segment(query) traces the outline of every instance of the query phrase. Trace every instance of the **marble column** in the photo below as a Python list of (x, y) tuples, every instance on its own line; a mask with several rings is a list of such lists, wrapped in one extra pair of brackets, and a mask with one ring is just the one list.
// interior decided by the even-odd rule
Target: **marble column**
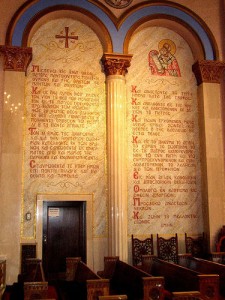
[(200, 136), (201, 154), (203, 177), (203, 189), (204, 213), (206, 222), (206, 226), (205, 230), (208, 234), (209, 240), (209, 248), (211, 251), (215, 251), (215, 243), (218, 232), (225, 223), (225, 177), (224, 154), (224, 132), (223, 117), (222, 113), (223, 109), (221, 87), (222, 85), (224, 88), (224, 82), (222, 82), (222, 75), (225, 69), (225, 63), (216, 61), (198, 61), (193, 66), (193, 71), (196, 77), (198, 86), (199, 115), (200, 129)]
[(1, 98), (3, 102), (1, 108), (3, 126), (2, 131), (1, 172), (0, 191), (1, 189), (0, 212), (0, 216), (1, 224), (4, 224), (4, 230), (0, 230), (0, 256), (7, 260), (7, 272), (6, 279), (7, 285), (17, 281), (17, 276), (20, 271), (20, 245), (21, 239), (20, 232), (22, 219), (20, 215), (21, 209), (22, 184), (22, 174), (23, 170), (22, 166), (23, 154), (23, 127), (24, 123), (23, 119), (24, 113), (23, 109), (24, 97), (25, 75), (32, 56), (32, 48), (26, 48), (7, 46), (0, 46), (1, 66), (3, 80), (4, 84), (1, 88), (2, 93)]
[(119, 256), (122, 261), (127, 261), (128, 257), (127, 232), (127, 161), (126, 116), (126, 87), (125, 74), (127, 73), (127, 69), (130, 65), (131, 55), (103, 54), (102, 61), (106, 76), (107, 104), (107, 149), (108, 171), (108, 185), (109, 189), (108, 193), (109, 223), (109, 256)]

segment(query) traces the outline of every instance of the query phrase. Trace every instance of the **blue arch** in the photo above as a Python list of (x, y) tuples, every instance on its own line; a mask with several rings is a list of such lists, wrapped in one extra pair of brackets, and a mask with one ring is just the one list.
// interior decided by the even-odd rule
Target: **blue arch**
[[(181, 20), (185, 23), (189, 25), (197, 34), (203, 46), (205, 53), (205, 59), (210, 60), (216, 59), (215, 58), (213, 47), (209, 38), (207, 34), (203, 28), (194, 18), (183, 11), (179, 10), (179, 9), (167, 6), (150, 6), (141, 9), (132, 14), (129, 18), (128, 17), (122, 25), (119, 32), (120, 36), (120, 37), (116, 39), (115, 43), (121, 40), (119, 39), (124, 40), (126, 34), (130, 27), (136, 22), (140, 19), (147, 16), (151, 16), (157, 14), (162, 14), (170, 16), (176, 17)], [(121, 45), (114, 44), (118, 47), (121, 47)]]
[(53, 0), (55, 1), (49, 0), (41, 0), (32, 5), (25, 11), (24, 12), (18, 20), (14, 29), (12, 37), (12, 45), (15, 46), (21, 46), (22, 44), (22, 38), (24, 30), (30, 20), (37, 14), (43, 10), (57, 5), (69, 5), (71, 6), (83, 8), (95, 15), (103, 22), (108, 29), (109, 32), (112, 37), (116, 34), (116, 30), (117, 31), (115, 26), (109, 17), (100, 9), (96, 6), (89, 2), (85, 0)]
[(95, 15), (100, 19), (107, 28), (111, 36), (113, 44), (113, 51), (117, 53), (123, 53), (123, 45), (126, 34), (130, 27), (139, 20), (144, 17), (148, 16), (152, 16), (155, 14), (164, 14), (170, 16), (174, 16), (180, 19), (191, 27), (197, 34), (203, 46), (205, 53), (205, 59), (210, 60), (215, 59), (214, 54), (213, 47), (209, 38), (207, 34), (201, 25), (191, 16), (185, 12), (173, 7), (164, 5), (162, 6), (150, 6), (142, 8), (136, 11), (127, 18), (118, 30), (113, 23), (106, 13), (101, 10), (100, 8), (89, 2), (85, 0), (41, 0), (29, 7), (20, 17), (17, 22), (13, 32), (12, 39), (12, 46), (21, 46), (23, 33), (28, 23), (35, 15), (43, 10), (52, 6), (65, 4), (83, 8)]

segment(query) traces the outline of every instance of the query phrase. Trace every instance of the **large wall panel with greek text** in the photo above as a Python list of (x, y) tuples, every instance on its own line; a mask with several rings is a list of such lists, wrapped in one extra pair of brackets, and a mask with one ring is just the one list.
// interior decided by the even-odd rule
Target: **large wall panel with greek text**
[(200, 155), (197, 95), (197, 87), (192, 68), (194, 62), (192, 53), (189, 46), (181, 36), (171, 30), (160, 27), (149, 27), (139, 31), (132, 37), (129, 47), (129, 53), (133, 54), (132, 62), (127, 76), (128, 102), (128, 143), (129, 155), (128, 162), (128, 207), (129, 223), (128, 234), (145, 235), (152, 233), (170, 234), (187, 232), (194, 233), (203, 232)]
[(106, 208), (105, 141), (106, 121), (104, 73), (102, 72), (100, 62), (103, 52), (102, 46), (95, 33), (88, 26), (70, 18), (65, 18), (50, 21), (39, 28), (32, 38), (31, 45), (33, 52), (33, 58), (27, 73), (25, 113), (24, 140), (23, 214), (31, 212), (31, 220), (23, 222), (22, 231), (23, 237), (33, 237), (35, 233), (35, 207), (37, 194), (93, 194), (93, 236), (104, 236), (106, 232), (107, 217)]

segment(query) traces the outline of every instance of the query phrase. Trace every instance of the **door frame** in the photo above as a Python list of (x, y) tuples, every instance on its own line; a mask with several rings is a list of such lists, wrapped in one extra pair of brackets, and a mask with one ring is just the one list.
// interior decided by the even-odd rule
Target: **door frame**
[[(44, 270), (46, 276), (49, 281), (53, 274), (54, 278), (60, 278), (59, 275), (66, 271), (65, 266), (66, 269), (66, 257), (77, 256), (81, 257), (82, 261), (86, 263), (86, 217), (86, 201), (44, 201), (43, 204), (43, 237), (42, 246), (43, 244), (42, 252), (42, 262)], [(65, 247), (65, 239), (62, 244), (57, 238), (57, 243), (51, 235), (51, 239), (48, 234), (59, 234), (63, 238), (68, 234), (67, 241), (71, 248)], [(59, 214), (59, 218), (53, 218), (48, 214), (52, 208), (57, 209), (53, 211)], [(59, 255), (57, 262), (55, 260), (56, 257), (53, 259), (50, 251), (57, 251), (56, 252), (55, 255)], [(66, 223), (67, 221), (66, 226), (70, 225), (66, 234), (63, 222), (63, 219)], [(75, 241), (71, 244), (71, 240)], [(53, 249), (53, 245), (55, 245), (54, 250)], [(63, 253), (58, 252), (62, 250)], [(54, 271), (50, 268), (53, 267)], [(72, 252), (77, 254), (71, 254)], [(57, 247), (58, 251), (55, 250)], [(70, 231), (72, 230), (74, 234)], [(68, 219), (67, 216), (67, 212), (68, 214)], [(62, 231), (62, 227), (63, 229), (63, 234)]]
[(37, 252), (37, 257), (42, 259), (42, 250), (43, 244), (42, 246), (43, 230), (43, 202), (46, 201), (54, 201), (54, 202), (58, 201), (62, 202), (63, 201), (81, 201), (86, 202), (86, 252), (87, 264), (92, 270), (94, 266), (93, 263), (93, 257), (94, 251), (93, 244), (94, 246), (93, 239), (93, 216), (92, 218), (93, 212), (93, 194), (38, 194), (37, 197), (37, 207), (36, 226), (36, 230)]

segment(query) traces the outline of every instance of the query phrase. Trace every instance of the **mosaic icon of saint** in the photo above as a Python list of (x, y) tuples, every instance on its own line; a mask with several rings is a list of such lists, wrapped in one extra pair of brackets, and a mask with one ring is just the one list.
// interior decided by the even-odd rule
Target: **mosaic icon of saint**
[(160, 41), (158, 45), (158, 47), (159, 51), (155, 50), (151, 50), (149, 53), (148, 57), (149, 61), (149, 65), (152, 75), (168, 76), (181, 77), (181, 73), (180, 70), (179, 65), (175, 56), (174, 55), (176, 51), (176, 46), (174, 42), (168, 39), (163, 39), (165, 40)]

